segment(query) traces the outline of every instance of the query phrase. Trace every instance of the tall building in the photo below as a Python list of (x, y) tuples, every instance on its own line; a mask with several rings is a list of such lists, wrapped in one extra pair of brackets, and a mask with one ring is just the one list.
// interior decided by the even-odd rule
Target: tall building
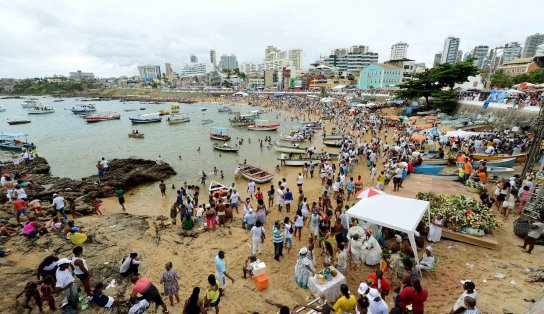
[(392, 45), (391, 50), (390, 60), (400, 60), (406, 58), (407, 54), (407, 50), (409, 46), (408, 44), (401, 41), (401, 42)]
[[(341, 48), (333, 50), (334, 53), (323, 59), (323, 63), (326, 65), (337, 68), (339, 73), (358, 73), (361, 69), (370, 64), (378, 62), (378, 53), (370, 52), (368, 46), (360, 45), (356, 45), (347, 49)], [(334, 54), (335, 52), (340, 54)]]
[(544, 34), (536, 33), (538, 34), (531, 35), (527, 37), (526, 38), (525, 43), (523, 48), (522, 57), (525, 58), (530, 57), (534, 57), (536, 53), (537, 46), (544, 44)]
[(534, 55), (535, 57), (540, 56), (544, 56), (544, 44), (540, 44), (542, 45), (538, 45), (536, 49), (535, 55)]
[(161, 73), (160, 66), (156, 65), (144, 65), (142, 66), (138, 66), (138, 70), (139, 74), (141, 80), (145, 82), (159, 79), (161, 77)]
[(461, 62), (463, 58), (463, 52), (462, 50), (458, 50), (456, 60), (455, 62)]
[(194, 63), (190, 63), (185, 65), (181, 72), (181, 76), (194, 76), (203, 75), (207, 73), (209, 73), (213, 70), (213, 66), (210, 62), (209, 64), (203, 63)]
[(436, 53), (434, 57), (433, 63), (433, 67), (434, 67), (438, 66), (441, 62), (441, 60), (442, 54), (440, 53)]
[(441, 55), (441, 59), (440, 63), (454, 63), (458, 60), (457, 56), (459, 48), (460, 40), (458, 37), (454, 37), (450, 36), (445, 39), (444, 44), (443, 50)]
[(69, 72), (69, 75), (70, 79), (79, 80), (94, 80), (94, 74), (91, 72), (83, 72), (80, 70), (79, 70), (75, 72)]
[(193, 63), (198, 63), (198, 58), (194, 55), (192, 54), (190, 57), (190, 62)]
[(215, 67), (213, 68), (217, 67), (217, 62), (216, 51), (214, 50), (210, 50), (210, 63)]
[(501, 60), (501, 64), (504, 64), (509, 62), (512, 60), (517, 59), (521, 57), (522, 48), (518, 42), (513, 42), (505, 44), (503, 51), (503, 54)]
[(489, 47), (490, 46), (484, 45), (478, 45), (473, 48), (471, 54), (471, 58), (473, 58), (474, 59), (473, 64), (480, 69), (482, 69), (486, 64), (488, 59)]
[(224, 70), (233, 70), (237, 68), (238, 68), (238, 62), (236, 57), (235, 54), (228, 55), (224, 54), (222, 54), (220, 59), (219, 66), (220, 67)]
[(274, 46), (270, 45), (265, 48), (264, 63), (271, 62), (279, 61), (283, 61), (284, 64), (293, 66), (295, 69), (300, 70), (302, 66), (302, 50), (300, 49), (280, 50)]
[(300, 70), (302, 67), (302, 50), (300, 49), (291, 49), (289, 50), (288, 51), (288, 59), (292, 65), (293, 67), (294, 65), (295, 69)]
[(171, 78), (172, 76), (172, 72), (173, 74), (172, 68), (170, 63), (165, 63), (165, 74), (167, 78)]
[(468, 52), (466, 52), (464, 53), (462, 61), (467, 61), (471, 59), (472, 57), (472, 52), (470, 51)]
[(273, 80), (274, 78), (274, 74), (275, 70), (271, 69), (269, 70), (265, 70), (264, 75), (264, 86), (265, 88), (269, 88), (273, 86), (274, 82)]

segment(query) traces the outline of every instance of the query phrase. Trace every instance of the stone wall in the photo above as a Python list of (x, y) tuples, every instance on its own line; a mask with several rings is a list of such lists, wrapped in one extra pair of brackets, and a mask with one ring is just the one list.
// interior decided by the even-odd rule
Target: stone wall
[(518, 122), (523, 122), (531, 125), (537, 120), (539, 112), (537, 107), (525, 108), (523, 110), (511, 108), (512, 106), (501, 104), (496, 104), (492, 103), (488, 108), (482, 110), (483, 102), (460, 100), (455, 113), (461, 116), (469, 118), (475, 121), (479, 121), (483, 120), (494, 124), (501, 128), (511, 128), (517, 125)]

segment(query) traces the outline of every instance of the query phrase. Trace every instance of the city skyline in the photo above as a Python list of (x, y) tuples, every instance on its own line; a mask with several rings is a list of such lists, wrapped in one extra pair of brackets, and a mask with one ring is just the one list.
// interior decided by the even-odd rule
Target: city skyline
[[(263, 63), (263, 49), (271, 44), (284, 50), (302, 49), (303, 68), (336, 48), (363, 45), (372, 47), (372, 51), (379, 53), (379, 62), (386, 61), (390, 55), (391, 46), (400, 41), (410, 44), (407, 57), (431, 67), (435, 53), (442, 50), (445, 37), (453, 36), (461, 39), (459, 50), (468, 51), (479, 45), (488, 45), (491, 49), (511, 42), (518, 42), (523, 45), (527, 36), (542, 32), (538, 24), (538, 10), (509, 11), (509, 18), (498, 19), (512, 3), (458, 1), (445, 12), (432, 1), (417, 1), (417, 12), (423, 18), (414, 18), (414, 14), (403, 14), (404, 10), (414, 10), (414, 3), (372, 3), (373, 14), (364, 16), (366, 25), (374, 25), (369, 31), (360, 28), (360, 14), (371, 3), (367, 1), (345, 1), (342, 8), (349, 8), (342, 17), (334, 15), (324, 16), (321, 8), (327, 1), (298, 1), (294, 3), (283, 0), (267, 3), (237, 0), (226, 3), (215, 1), (196, 3), (125, 1), (109, 2), (105, 1), (75, 2), (54, 0), (46, 2), (33, 1), (0, 3), (1, 46), (0, 53), (0, 77), (39, 77), (57, 74), (64, 75), (75, 71), (92, 72), (98, 77), (136, 75), (138, 65), (171, 63), (173, 71), (180, 72), (193, 54), (202, 62), (209, 62), (211, 49), (216, 50), (218, 59), (223, 54), (236, 54), (239, 62)], [(482, 12), (496, 18), (494, 24), (482, 18)], [(537, 6), (537, 0), (530, 0), (528, 6)]]

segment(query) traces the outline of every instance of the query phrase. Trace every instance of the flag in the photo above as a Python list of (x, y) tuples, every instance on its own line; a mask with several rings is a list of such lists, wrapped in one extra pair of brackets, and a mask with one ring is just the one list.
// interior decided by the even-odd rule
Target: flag
[(487, 109), (489, 105), (491, 102), (491, 94), (490, 94), (484, 103), (482, 109)]

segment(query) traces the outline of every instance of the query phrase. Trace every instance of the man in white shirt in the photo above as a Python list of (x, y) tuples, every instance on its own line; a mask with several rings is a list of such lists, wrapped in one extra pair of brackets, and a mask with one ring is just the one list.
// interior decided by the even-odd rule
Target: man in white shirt
[(285, 153), (282, 153), (280, 156), (280, 165), (284, 166), (285, 165), (285, 161), (287, 158)]
[(102, 166), (104, 171), (107, 171), (109, 168), (109, 163), (103, 156), (102, 159), (100, 163)]
[(232, 206), (236, 211), (238, 214), (238, 211), (239, 195), (236, 190), (237, 189), (233, 189), (230, 199), (232, 204)]
[(61, 196), (55, 193), (54, 195), (53, 193), (53, 201), (52, 199), (53, 206), (58, 213), (62, 214), (65, 219), (67, 219), (67, 216), (64, 210), (65, 206), (64, 199), (65, 201), (64, 197)]
[(453, 306), (452, 311), (449, 313), (457, 314), (462, 313), (466, 310), (464, 302), (466, 296), (468, 296), (474, 299), (475, 300), (477, 300), (477, 293), (475, 289), (475, 285), (472, 281), (468, 280), (464, 280), (460, 282), (463, 284), (464, 291), (463, 292), (458, 298)]
[(381, 300), (380, 294), (377, 289), (372, 289), (368, 292), (369, 306), (369, 312), (373, 314), (387, 314), (389, 313), (387, 304), (382, 298)]
[(494, 146), (490, 146), (485, 150), (485, 154), (489, 154), (490, 155), (494, 154), (495, 148)]
[(56, 279), (55, 290), (56, 292), (64, 291), (66, 299), (67, 299), (68, 305), (76, 310), (79, 300), (78, 287), (69, 269), (71, 262), (68, 258), (62, 258), (57, 261)]

